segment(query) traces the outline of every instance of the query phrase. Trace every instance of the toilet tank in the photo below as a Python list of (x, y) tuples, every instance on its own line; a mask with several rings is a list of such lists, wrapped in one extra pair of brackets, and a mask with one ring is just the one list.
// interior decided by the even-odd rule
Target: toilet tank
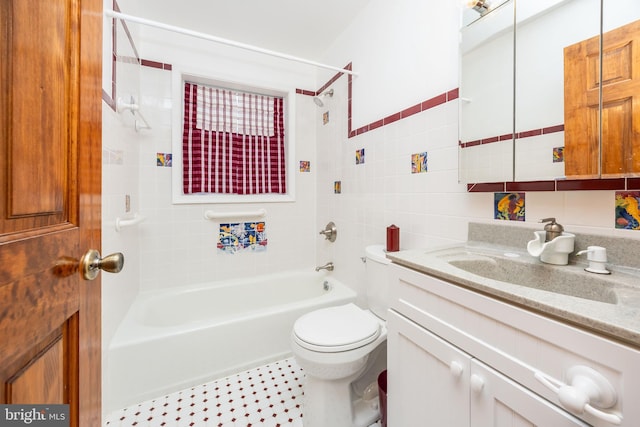
[(365, 248), (366, 263), (365, 266), (365, 282), (367, 301), (370, 310), (378, 317), (385, 320), (387, 319), (387, 310), (389, 306), (388, 295), (389, 282), (388, 277), (388, 264), (392, 263), (385, 255), (384, 245), (372, 245)]

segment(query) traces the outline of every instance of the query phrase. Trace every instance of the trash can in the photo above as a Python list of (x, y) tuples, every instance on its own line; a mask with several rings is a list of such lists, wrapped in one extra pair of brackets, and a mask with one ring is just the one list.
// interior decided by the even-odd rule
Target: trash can
[(378, 385), (379, 397), (379, 404), (381, 417), (380, 421), (382, 427), (387, 427), (387, 370), (383, 370), (379, 375), (377, 381)]

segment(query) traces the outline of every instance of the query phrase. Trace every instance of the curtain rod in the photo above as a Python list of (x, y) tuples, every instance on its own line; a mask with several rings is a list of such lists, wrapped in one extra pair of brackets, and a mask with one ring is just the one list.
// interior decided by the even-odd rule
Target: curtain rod
[(158, 22), (110, 10), (105, 10), (105, 15), (114, 18), (126, 21), (133, 22), (166, 30), (231, 46), (264, 54), (292, 61), (298, 62), (347, 74), (357, 76), (357, 73), (343, 68), (332, 66), (286, 54), (231, 40), (218, 37), (204, 33), (191, 30), (184, 28)]

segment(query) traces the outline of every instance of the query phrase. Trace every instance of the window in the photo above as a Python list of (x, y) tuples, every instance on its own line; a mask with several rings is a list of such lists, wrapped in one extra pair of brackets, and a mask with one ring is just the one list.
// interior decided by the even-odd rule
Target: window
[(183, 131), (182, 140), (182, 190), (184, 195), (201, 194), (287, 194), (284, 112), (284, 98), (282, 97), (224, 88), (188, 81), (184, 81)]

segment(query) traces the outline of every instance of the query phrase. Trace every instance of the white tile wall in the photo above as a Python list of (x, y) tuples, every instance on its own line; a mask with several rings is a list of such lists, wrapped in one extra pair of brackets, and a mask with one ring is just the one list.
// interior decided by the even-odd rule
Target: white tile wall
[[(329, 126), (322, 126), (319, 112), (317, 117), (318, 159), (319, 165), (317, 227), (321, 227), (330, 219), (337, 223), (339, 235), (334, 245), (317, 242), (318, 262), (332, 259), (336, 264), (335, 275), (364, 292), (363, 268), (359, 259), (366, 245), (386, 241), (385, 227), (393, 223), (401, 228), (401, 248), (429, 247), (465, 240), (468, 221), (493, 221), (493, 193), (466, 193), (465, 185), (458, 183), (457, 143), (458, 100), (350, 139), (346, 138), (346, 77), (334, 83), (336, 94), (330, 116), (334, 122)], [(353, 82), (353, 128), (357, 128), (456, 87), (458, 83), (458, 61), (451, 61), (451, 52), (458, 53), (457, 24), (452, 24), (450, 18), (459, 12), (454, 2), (429, 3), (429, 11), (417, 0), (408, 2), (392, 11), (398, 22), (424, 22), (411, 39), (403, 39), (406, 30), (389, 26), (388, 4), (381, 0), (372, 0), (367, 9), (335, 42), (322, 61), (330, 63), (353, 62), (353, 70), (361, 74)], [(529, 226), (548, 216), (554, 216), (570, 231), (640, 238), (640, 233), (614, 229), (614, 191), (574, 191), (570, 192), (527, 192), (526, 197), (526, 218)], [(415, 175), (410, 174), (410, 154), (423, 151), (429, 152), (429, 172)], [(477, 167), (488, 167), (494, 172), (504, 163), (490, 155)], [(355, 166), (354, 151), (363, 146), (366, 150), (366, 163)], [(343, 193), (337, 196), (332, 193), (334, 180), (342, 180)], [(321, 72), (319, 86), (329, 78)], [(383, 41), (379, 37), (381, 27), (385, 28)], [(396, 109), (389, 110), (388, 105), (397, 105)], [(423, 59), (413, 62), (415, 55)], [(406, 14), (398, 20), (397, 14)]]

